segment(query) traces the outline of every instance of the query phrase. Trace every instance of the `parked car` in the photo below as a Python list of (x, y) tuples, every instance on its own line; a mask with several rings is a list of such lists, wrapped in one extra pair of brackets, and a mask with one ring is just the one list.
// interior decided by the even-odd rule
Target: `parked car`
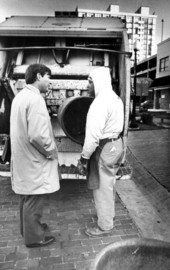
[(143, 102), (142, 102), (140, 107), (142, 108), (140, 109), (146, 109), (153, 108), (153, 102), (151, 100), (147, 100)]

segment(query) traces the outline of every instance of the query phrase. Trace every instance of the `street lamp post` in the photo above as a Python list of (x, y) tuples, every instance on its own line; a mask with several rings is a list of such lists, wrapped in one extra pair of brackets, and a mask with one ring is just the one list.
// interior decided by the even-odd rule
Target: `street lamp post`
[(136, 74), (137, 58), (137, 50), (138, 50), (136, 46), (134, 46), (134, 87), (133, 102), (132, 112), (131, 119), (130, 128), (138, 128), (138, 125), (136, 121), (136, 84), (137, 78)]

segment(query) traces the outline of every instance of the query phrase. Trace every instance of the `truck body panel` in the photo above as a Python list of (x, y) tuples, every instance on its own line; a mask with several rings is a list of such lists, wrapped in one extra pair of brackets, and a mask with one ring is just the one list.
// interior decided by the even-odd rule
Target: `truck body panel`
[[(128, 40), (126, 30), (122, 22), (119, 18), (99, 18), (62, 17), (58, 16), (54, 17), (38, 16), (13, 16), (0, 24), (0, 115), (1, 127), (0, 134), (4, 134), (3, 127), (9, 121), (9, 104), (5, 109), (4, 104), (4, 91), (7, 92), (3, 86), (5, 80), (14, 97), (25, 86), (25, 71), (29, 64), (36, 63), (41, 63), (47, 65), (51, 70), (52, 74), (51, 78), (52, 86), (48, 94), (45, 98), (48, 110), (50, 115), (54, 133), (59, 151), (59, 162), (67, 178), (67, 169), (71, 170), (71, 177), (76, 174), (76, 168), (77, 160), (80, 156), (82, 145), (69, 138), (68, 134), (63, 129), (59, 120), (58, 112), (66, 101), (71, 98), (88, 97), (87, 84), (87, 79), (91, 70), (99, 66), (104, 66), (109, 67), (111, 71), (113, 87), (115, 91), (123, 100), (125, 111), (125, 122), (123, 134), (125, 141), (127, 137), (129, 116), (130, 90), (130, 54), (128, 46)], [(81, 117), (81, 111), (76, 111), (75, 119)], [(8, 97), (9, 92), (6, 96), (10, 102), (13, 100)], [(6, 134), (9, 135), (9, 130), (7, 130)], [(7, 109), (8, 113), (4, 114)]]

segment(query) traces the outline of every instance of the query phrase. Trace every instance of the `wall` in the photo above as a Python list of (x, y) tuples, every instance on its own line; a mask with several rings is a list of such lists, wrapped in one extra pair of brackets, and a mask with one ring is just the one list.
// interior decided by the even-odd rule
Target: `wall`
[[(157, 57), (157, 72), (156, 77), (158, 78), (166, 76), (169, 76), (170, 74), (170, 38), (158, 44)], [(169, 65), (168, 70), (160, 72), (159, 70), (160, 66), (160, 59), (161, 59), (165, 57), (166, 57), (169, 56)]]
[(169, 89), (167, 90), (161, 90), (161, 97), (159, 99), (160, 109), (170, 109), (170, 93)]

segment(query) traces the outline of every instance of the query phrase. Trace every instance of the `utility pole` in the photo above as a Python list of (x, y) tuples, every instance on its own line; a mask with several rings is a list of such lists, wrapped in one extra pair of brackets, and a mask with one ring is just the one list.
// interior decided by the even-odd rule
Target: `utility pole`
[(163, 40), (163, 32), (164, 28), (163, 30), (164, 26), (164, 19), (161, 20), (162, 24), (162, 28), (161, 37), (161, 43)]

